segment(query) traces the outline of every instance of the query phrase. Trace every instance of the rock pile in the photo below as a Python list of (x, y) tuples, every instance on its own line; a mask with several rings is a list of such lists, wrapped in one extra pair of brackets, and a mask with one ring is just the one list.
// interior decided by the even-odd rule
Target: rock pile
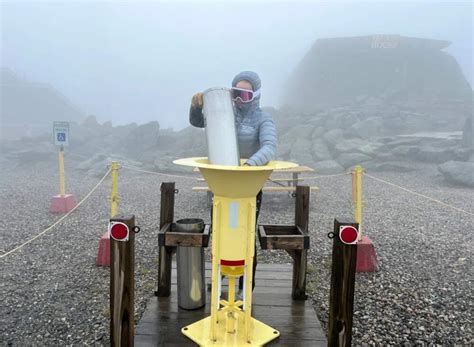
[(443, 163), (450, 160), (467, 161), (473, 152), (472, 148), (464, 147), (462, 131), (447, 132), (435, 125), (429, 115), (402, 109), (387, 108), (383, 106), (377, 108), (362, 106), (340, 107), (306, 113), (288, 109), (268, 109), (274, 116), (278, 129), (280, 142), (278, 156), (281, 159), (294, 161), (315, 168), (318, 173), (329, 174), (342, 172), (357, 164), (373, 170), (395, 170), (404, 171), (409, 170), (409, 161), (419, 161), (435, 163)]
[[(442, 164), (451, 161), (465, 162), (472, 160), (474, 149), (465, 146), (467, 135), (460, 132), (444, 132), (430, 120), (430, 115), (398, 108), (361, 104), (361, 106), (339, 107), (306, 113), (287, 108), (265, 110), (273, 115), (279, 134), (278, 159), (293, 161), (314, 168), (318, 174), (330, 174), (343, 172), (358, 164), (373, 171), (377, 170), (410, 171), (409, 161), (419, 161)], [(149, 170), (172, 172), (188, 171), (189, 169), (174, 165), (172, 161), (177, 158), (206, 155), (207, 150), (204, 130), (189, 126), (177, 132), (170, 129), (161, 129), (157, 121), (139, 125), (134, 123), (115, 127), (109, 122), (100, 125), (94, 117), (89, 117), (81, 124), (71, 123), (70, 145), (66, 152), (78, 161), (77, 168), (93, 176), (102, 175), (109, 162), (113, 160)], [(53, 146), (50, 133), (33, 138), (4, 142), (2, 146), (3, 161), (10, 160), (19, 165), (23, 163), (33, 164), (43, 161), (55, 161), (57, 149)], [(466, 166), (449, 164), (439, 168), (448, 181), (470, 185), (470, 180), (458, 179), (462, 172), (466, 172)]]

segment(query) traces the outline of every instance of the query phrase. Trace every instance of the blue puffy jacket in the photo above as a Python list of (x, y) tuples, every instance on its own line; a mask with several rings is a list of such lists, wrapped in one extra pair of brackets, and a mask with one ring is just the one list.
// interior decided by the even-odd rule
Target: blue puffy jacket
[[(271, 115), (261, 110), (257, 103), (248, 108), (243, 112), (236, 109), (235, 116), (235, 123), (237, 135), (239, 150), (241, 158), (248, 158), (247, 164), (254, 166), (260, 166), (265, 164), (274, 159), (277, 145), (277, 134), (275, 125)], [(194, 126), (203, 128), (205, 124), (201, 108), (191, 106), (190, 113), (190, 123)]]
[[(271, 115), (261, 110), (259, 106), (260, 98), (260, 93), (252, 102), (239, 105), (236, 104), (234, 108), (236, 130), (239, 149), (241, 158), (247, 158), (247, 165), (260, 166), (265, 164), (274, 159), (276, 153), (277, 143), (277, 135), (276, 128)], [(260, 90), (261, 86), (261, 81), (257, 73), (250, 71), (243, 71), (235, 76), (232, 82), (232, 86), (235, 87), (239, 81), (247, 81), (251, 84), (254, 91)], [(204, 127), (205, 123), (201, 108), (191, 106), (190, 113), (190, 123), (197, 127)]]

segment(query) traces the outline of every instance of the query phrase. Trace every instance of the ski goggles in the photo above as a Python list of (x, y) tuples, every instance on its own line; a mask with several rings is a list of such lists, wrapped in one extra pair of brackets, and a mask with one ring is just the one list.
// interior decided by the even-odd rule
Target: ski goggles
[(260, 95), (260, 90), (254, 91), (246, 89), (236, 88), (238, 87), (233, 87), (231, 88), (232, 96), (232, 100), (244, 103), (248, 103), (252, 101)]

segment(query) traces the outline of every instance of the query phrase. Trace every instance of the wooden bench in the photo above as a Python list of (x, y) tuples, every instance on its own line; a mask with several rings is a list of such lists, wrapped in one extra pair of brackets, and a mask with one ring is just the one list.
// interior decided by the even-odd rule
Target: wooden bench
[[(283, 191), (288, 192), (295, 192), (296, 190), (296, 186), (284, 187), (286, 186), (281, 187), (269, 186), (265, 186), (262, 188), (263, 192), (279, 192)], [(199, 186), (197, 187), (192, 187), (193, 192), (194, 191), (203, 191), (210, 192), (210, 188), (206, 186)], [(311, 191), (312, 190), (318, 190), (319, 188), (320, 187), (314, 186), (310, 186)]]

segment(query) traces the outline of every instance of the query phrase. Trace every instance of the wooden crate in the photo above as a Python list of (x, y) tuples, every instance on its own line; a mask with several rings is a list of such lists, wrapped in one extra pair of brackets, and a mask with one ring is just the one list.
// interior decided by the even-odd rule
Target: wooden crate
[(209, 242), (210, 229), (210, 225), (206, 224), (204, 229), (202, 233), (198, 233), (180, 232), (176, 231), (176, 223), (165, 223), (159, 232), (158, 237), (159, 246), (174, 247), (207, 247)]
[(258, 230), (258, 235), (260, 243), (262, 249), (273, 249), (296, 250), (310, 249), (310, 242), (309, 235), (304, 233), (299, 226), (293, 225), (259, 225)]

